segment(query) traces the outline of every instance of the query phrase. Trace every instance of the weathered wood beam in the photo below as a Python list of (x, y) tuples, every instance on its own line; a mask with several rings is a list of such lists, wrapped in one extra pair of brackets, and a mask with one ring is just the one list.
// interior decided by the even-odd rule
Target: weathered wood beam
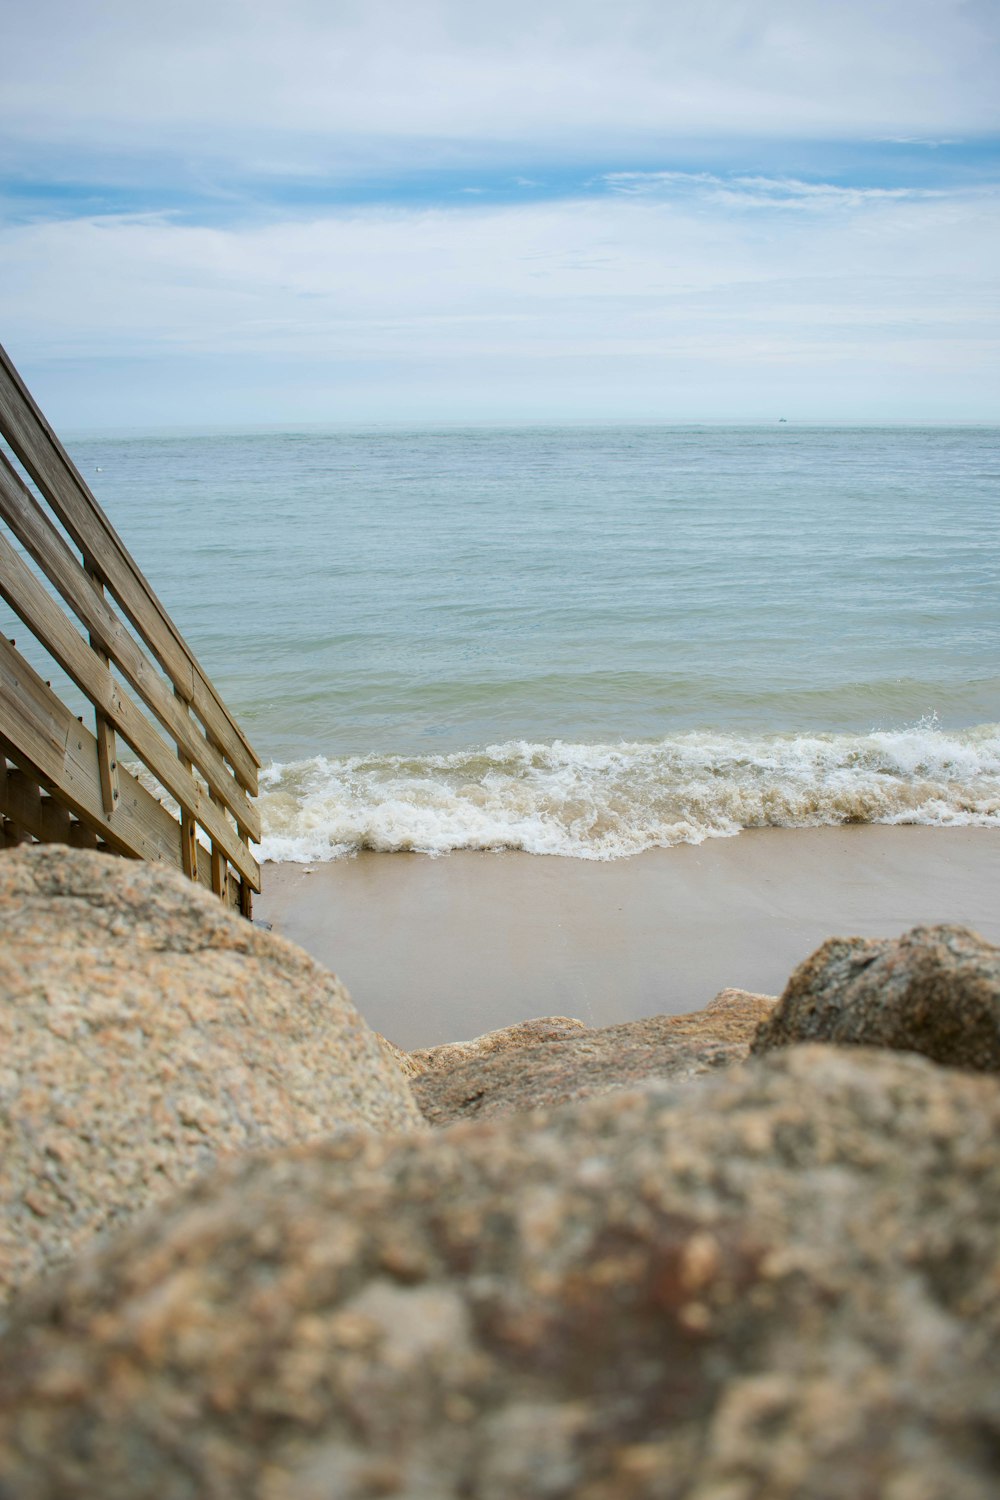
[(103, 714), (183, 808), (225, 852), (230, 861), (257, 892), (261, 889), (259, 864), (224, 815), (179, 761), (140, 710), (121, 692), (107, 667), (101, 662), (4, 537), (0, 535), (0, 593), (69, 676)]
[(260, 838), (260, 815), (223, 759), (219, 745), (202, 734), (190, 716), (184, 696), (170, 690), (104, 598), (101, 584), (74, 556), (9, 462), (0, 452), (0, 514), (46, 576), (88, 630), (98, 653), (110, 658), (186, 754), (187, 760), (196, 764), (220, 802), (231, 809), (238, 822), (254, 840)]
[(180, 832), (178, 822), (129, 772), (120, 767), (120, 795), (113, 826), (105, 817), (96, 737), (76, 718), (9, 642), (0, 634), (0, 752), (61, 800), (76, 818), (89, 823), (116, 852), (180, 868)]
[(225, 744), (239, 783), (252, 795), (257, 795), (259, 759), (114, 529), (27, 390), (5, 351), (0, 345), (0, 431), (82, 554), (93, 562), (97, 572), (166, 673), (210, 732)]
[[(10, 847), (35, 838), (41, 843), (64, 843), (81, 850), (99, 847), (114, 855), (149, 860), (147, 855), (104, 836), (106, 831), (92, 811), (98, 793), (92, 781), (96, 770), (96, 755), (86, 784), (82, 784), (81, 767), (77, 761), (72, 771), (73, 791), (59, 794), (43, 771), (9, 740), (0, 734), (0, 821), (10, 832)], [(174, 840), (174, 856), (158, 862), (180, 869), (180, 830), (174, 817), (123, 767), (121, 794), (133, 812), (133, 798), (149, 822), (158, 823), (164, 834)], [(55, 708), (62, 709), (67, 719), (67, 733), (85, 736), (96, 745), (96, 740), (55, 698)], [(238, 882), (231, 882), (227, 904), (238, 911)], [(211, 890), (211, 879), (203, 869), (198, 882)], [(8, 843), (0, 828), (0, 844)]]

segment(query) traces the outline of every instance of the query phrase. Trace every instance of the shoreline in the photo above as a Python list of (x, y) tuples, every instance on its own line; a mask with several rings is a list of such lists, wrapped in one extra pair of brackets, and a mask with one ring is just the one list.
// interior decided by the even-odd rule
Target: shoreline
[(792, 970), (828, 936), (894, 936), (919, 923), (961, 922), (1000, 943), (1000, 829), (865, 825), (806, 829), (755, 828), (730, 838), (652, 850), (609, 862), (508, 852), (457, 851), (446, 856), (369, 852), (323, 865), (266, 863), (254, 914), (340, 976), (368, 1024), (408, 1050), (464, 1039), (526, 1019), (555, 1014), (575, 1016), (592, 1026), (701, 1009), (725, 986), (779, 994)]

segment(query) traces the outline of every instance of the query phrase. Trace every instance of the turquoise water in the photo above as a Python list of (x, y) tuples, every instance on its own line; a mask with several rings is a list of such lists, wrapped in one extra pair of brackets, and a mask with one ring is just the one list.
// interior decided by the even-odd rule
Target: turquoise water
[(1000, 433), (995, 429), (796, 429), (641, 428), (327, 431), (79, 440), (67, 445), (99, 498), (270, 768), (265, 777), (265, 854), (316, 860), (360, 848), (512, 847), (602, 857), (766, 823), (877, 821), (1000, 822)]

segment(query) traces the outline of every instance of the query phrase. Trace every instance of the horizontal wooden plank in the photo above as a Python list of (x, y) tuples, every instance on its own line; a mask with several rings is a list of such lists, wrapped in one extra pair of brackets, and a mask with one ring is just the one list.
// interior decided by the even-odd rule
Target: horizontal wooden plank
[(0, 778), (0, 809), (6, 817), (35, 836), (39, 836), (37, 831), (41, 826), (41, 789), (37, 782), (18, 769), (13, 769)]
[[(0, 706), (4, 706), (4, 716), (0, 718), (0, 734), (8, 723), (19, 722), (22, 736), (16, 741), (39, 765), (60, 763), (66, 752), (68, 724), (77, 722), (44, 681), (24, 661), (12, 643), (0, 632), (0, 698)], [(23, 689), (23, 698), (18, 702), (16, 693)]]
[(35, 777), (20, 769), (12, 769), (0, 775), (0, 811), (40, 842), (53, 842), (68, 843), (71, 836), (71, 818), (67, 809), (50, 796), (42, 794), (41, 786)]
[(67, 616), (41, 585), (4, 536), (0, 535), (0, 593), (98, 710), (102, 712), (162, 784), (194, 818), (256, 890), (260, 890), (260, 866), (220, 809), (184, 768), (142, 711), (122, 692), (109, 671), (74, 628)]
[[(99, 561), (116, 559), (138, 585), (163, 636), (165, 649), (188, 666), (178, 665), (179, 687), (196, 705), (197, 711), (209, 710), (206, 722), (227, 744), (233, 740), (242, 747), (252, 768), (260, 764), (241, 728), (224, 703), (185, 640), (121, 540), (25, 386), (5, 350), (0, 345), (0, 430), (82, 550)], [(70, 521), (83, 525), (90, 539), (76, 535)], [(63, 503), (67, 507), (68, 518), (59, 513)], [(229, 733), (221, 732), (220, 725), (228, 725)], [(156, 642), (147, 641), (155, 652)], [(141, 623), (133, 621), (143, 634)], [(90, 518), (96, 525), (85, 525)], [(216, 713), (210, 712), (214, 701)]]
[[(57, 697), (7, 643), (0, 638), (0, 722), (20, 744), (0, 732), (0, 783), (7, 772), (5, 758), (13, 762), (27, 779), (32, 779), (47, 792), (41, 799), (42, 827), (25, 830), (43, 842), (70, 843), (77, 847), (94, 847), (99, 837), (111, 852), (181, 870), (180, 824), (129, 771), (119, 766), (120, 796), (113, 833), (102, 811), (96, 737), (73, 717)], [(60, 736), (55, 724), (59, 723), (66, 746), (63, 761), (54, 753), (46, 768), (35, 763), (25, 746), (43, 750)], [(32, 704), (34, 724), (48, 715), (52, 721), (49, 732), (40, 743), (32, 727), (25, 728), (24, 707)], [(207, 849), (199, 884), (210, 891), (212, 887)], [(229, 906), (239, 908), (239, 881), (230, 881)], [(0, 786), (0, 810), (5, 804)], [(80, 830), (85, 826), (89, 831), (89, 839)], [(70, 823), (70, 811), (78, 821)]]
[(212, 734), (222, 743), (240, 782), (253, 795), (257, 795), (259, 760), (242, 731), (126, 548), (30, 395), (5, 351), (0, 345), (0, 431), (86, 559), (90, 561), (169, 678)]
[(204, 776), (213, 792), (233, 813), (239, 823), (255, 840), (260, 838), (260, 816), (214, 746), (199, 729), (181, 700), (168, 688), (102, 594), (5, 457), (0, 452), (0, 515), (80, 620)]
[(70, 713), (66, 706), (2, 635), (0, 635), (0, 750), (57, 795), (76, 817), (87, 822), (118, 852), (181, 868), (179, 822), (127, 771), (119, 767), (119, 801), (112, 821), (104, 813), (96, 737)]
[[(71, 847), (88, 850), (108, 849), (108, 846), (101, 843), (96, 832), (87, 824), (81, 821), (73, 821), (70, 826), (68, 842)], [(116, 854), (120, 851), (110, 850), (111, 853)]]

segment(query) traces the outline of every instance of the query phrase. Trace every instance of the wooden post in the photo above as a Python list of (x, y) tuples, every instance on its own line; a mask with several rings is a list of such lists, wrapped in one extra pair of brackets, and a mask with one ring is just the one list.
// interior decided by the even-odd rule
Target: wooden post
[(69, 843), (71, 820), (68, 810), (52, 796), (44, 796), (41, 800), (40, 814), (41, 812), (39, 837), (41, 842)]
[[(105, 815), (110, 820), (120, 799), (117, 759), (116, 737), (113, 727), (99, 708), (95, 708), (95, 723), (98, 746), (100, 776)], [(92, 559), (84, 558), (85, 570), (103, 595), (103, 583)], [(110, 668), (110, 659), (91, 633), (89, 639), (91, 648), (106, 667)]]
[(71, 816), (68, 809), (50, 795), (38, 777), (25, 772), (23, 768), (9, 765), (0, 746), (0, 814), (16, 832), (19, 842), (29, 838), (45, 843), (69, 843)]
[(34, 832), (41, 824), (41, 790), (38, 784), (18, 769), (7, 771), (4, 801), (4, 809), (7, 815), (20, 830), (27, 834)]
[(70, 823), (68, 842), (72, 847), (89, 850), (97, 850), (99, 841), (97, 834), (84, 823), (74, 820)]
[[(211, 879), (212, 889), (228, 908), (229, 902), (229, 866), (225, 850), (213, 839), (211, 845)], [(208, 743), (224, 762), (225, 746), (210, 729), (205, 729)], [(210, 790), (210, 800), (220, 808), (220, 814), (226, 817), (226, 804), (214, 790)]]
[[(199, 877), (198, 858), (197, 824), (191, 812), (182, 805), (180, 810), (182, 836), (181, 843), (182, 861), (184, 872), (190, 879), (197, 881)], [(187, 772), (192, 773), (193, 763), (178, 746), (177, 755), (182, 766)], [(176, 687), (173, 692), (183, 705), (185, 714), (188, 710), (187, 701)]]
[[(94, 735), (4, 637), (0, 635), (0, 847), (29, 840), (58, 841), (174, 865), (249, 917), (262, 872), (250, 846), (261, 834), (257, 797), (260, 761), (40, 412), (4, 351), (0, 352), (0, 596), (93, 706)], [(147, 789), (145, 771), (179, 808), (179, 818)], [(118, 742), (143, 765), (138, 775), (118, 763)], [(199, 836), (211, 843), (200, 854)]]
[(10, 785), (11, 777), (17, 773), (8, 766), (5, 756), (0, 752), (0, 848), (16, 847), (21, 841), (20, 831), (10, 815), (12, 808)]
[[(211, 845), (211, 875), (213, 891), (228, 905), (228, 861), (224, 852), (214, 840)], [(211, 800), (222, 808), (225, 806), (213, 791), (211, 795)]]

